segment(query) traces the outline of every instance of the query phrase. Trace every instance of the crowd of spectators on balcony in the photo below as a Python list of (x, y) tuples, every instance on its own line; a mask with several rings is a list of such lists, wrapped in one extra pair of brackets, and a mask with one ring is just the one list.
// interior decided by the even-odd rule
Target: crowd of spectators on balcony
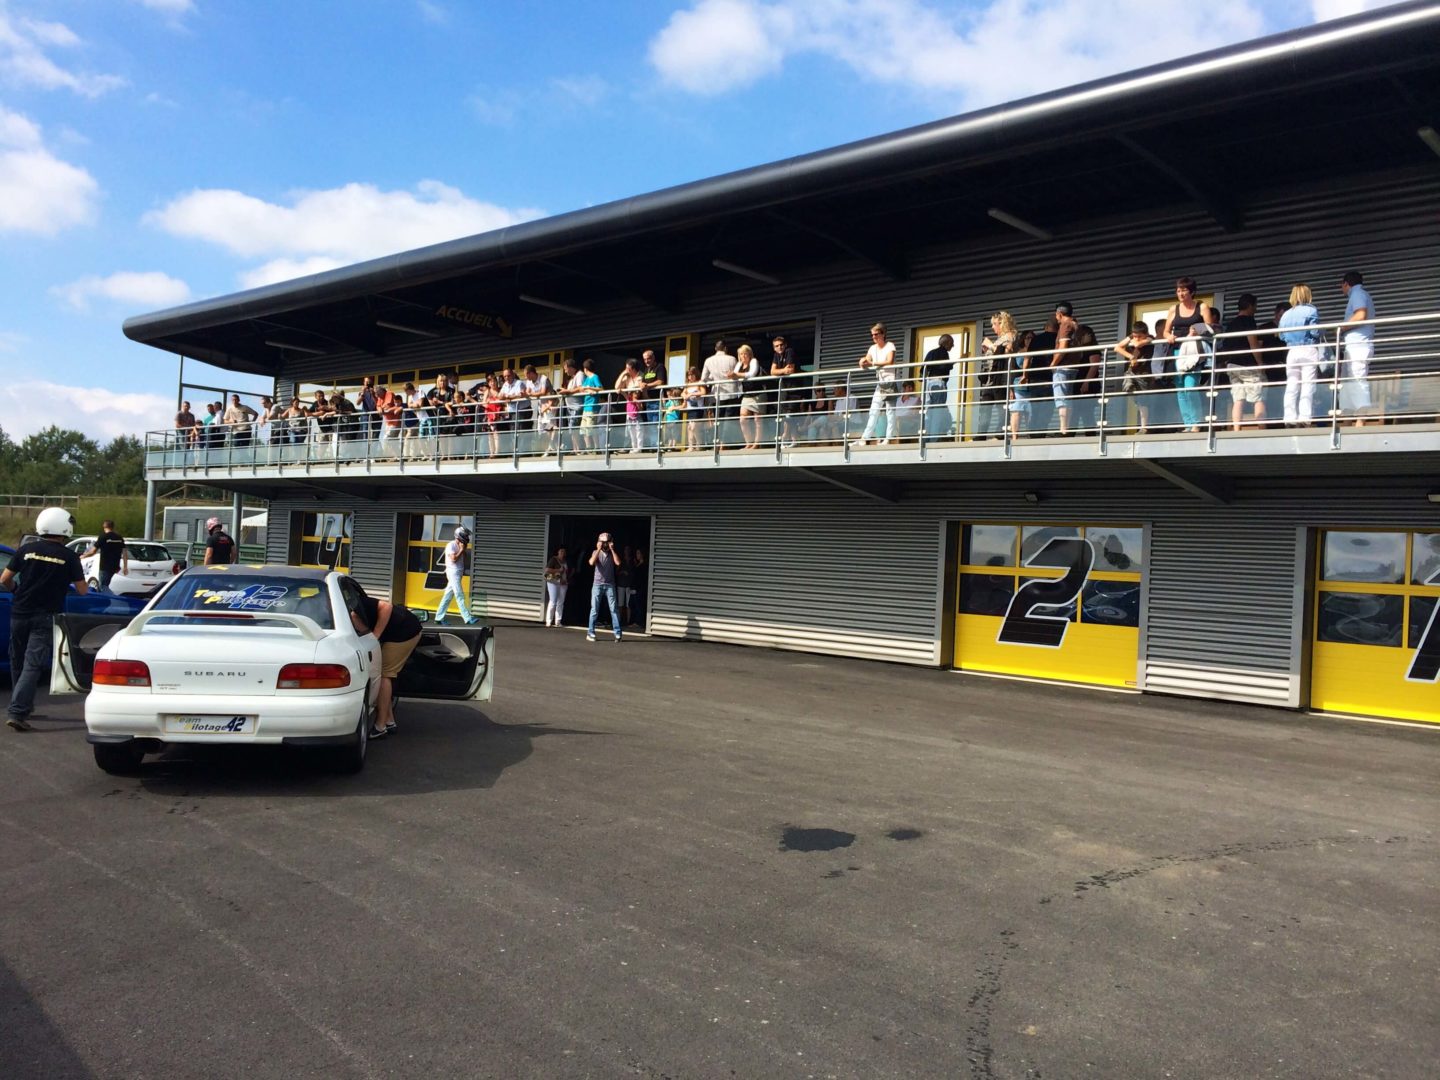
[[(462, 456), (722, 449), (755, 450), (767, 445), (895, 443), (910, 440), (977, 439), (1094, 433), (1104, 418), (1111, 430), (1198, 432), (1212, 424), (1234, 428), (1275, 425), (1266, 407), (1267, 388), (1283, 389), (1283, 424), (1300, 428), (1313, 422), (1318, 375), (1338, 361), (1336, 405), (1351, 423), (1362, 424), (1371, 410), (1368, 365), (1373, 346), (1375, 307), (1358, 271), (1341, 278), (1348, 305), (1340, 334), (1324, 335), (1309, 286), (1298, 283), (1265, 324), (1256, 322), (1257, 296), (1241, 292), (1230, 320), (1199, 296), (1192, 278), (1177, 280), (1173, 305), (1152, 326), (1137, 320), (1123, 339), (1106, 347), (1067, 301), (1037, 330), (1021, 330), (1009, 311), (996, 311), (973, 359), (956, 356), (954, 337), (945, 333), (919, 362), (902, 362), (883, 322), (871, 326), (869, 346), (853, 371), (809, 373), (784, 335), (774, 335), (771, 355), (763, 361), (747, 341), (734, 349), (721, 338), (710, 356), (672, 386), (652, 349), (626, 362), (612, 386), (604, 386), (592, 360), (567, 360), (558, 386), (534, 366), (502, 369), (463, 389), (457, 376), (439, 373), (432, 386), (383, 386), (367, 375), (356, 392), (316, 389), (285, 404), (264, 397), (257, 411), (239, 398), (207, 402), (198, 418), (186, 401), (174, 421), (181, 447), (198, 448), (376, 443), (380, 456), (435, 453), (436, 437), (471, 436), (475, 440)], [(1339, 345), (1341, 357), (1330, 357), (1327, 340)]]

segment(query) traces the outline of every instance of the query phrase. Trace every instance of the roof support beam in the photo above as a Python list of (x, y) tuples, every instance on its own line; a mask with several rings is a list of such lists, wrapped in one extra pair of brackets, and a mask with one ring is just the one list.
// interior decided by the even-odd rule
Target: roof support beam
[(655, 282), (642, 281), (630, 274), (607, 272), (603, 274), (589, 272), (570, 264), (552, 260), (542, 260), (540, 264), (586, 280), (602, 284), (667, 313), (674, 314), (681, 312), (683, 305), (678, 293)]
[(1177, 470), (1153, 460), (1144, 458), (1134, 458), (1136, 464), (1184, 491), (1212, 505), (1227, 505), (1234, 499), (1234, 483), (1226, 479), (1214, 477), (1198, 477), (1193, 474)]
[(581, 478), (614, 490), (661, 502), (670, 502), (673, 498), (673, 489), (670, 485), (629, 479), (618, 480), (612, 477), (591, 472), (581, 472), (572, 474)]
[(421, 482), (432, 488), (469, 497), (477, 497), (499, 503), (507, 501), (508, 497), (508, 491), (504, 486), (496, 485), (490, 485), (477, 488), (472, 488), (449, 484), (427, 477), (421, 477)]
[(902, 249), (898, 245), (890, 246), (858, 237), (841, 223), (824, 221), (812, 214), (802, 216), (772, 208), (766, 211), (767, 215), (776, 221), (826, 241), (848, 254), (879, 269), (894, 281), (906, 281), (909, 276), (909, 268)]
[(1116, 141), (1134, 155), (1145, 162), (1184, 192), (1207, 212), (1226, 233), (1238, 232), (1242, 225), (1241, 215), (1232, 202), (1223, 192), (1205, 187), (1195, 179), (1191, 172), (1183, 167), (1185, 159), (1178, 166), (1151, 150), (1129, 135), (1121, 133), (1114, 135)]
[(252, 325), (277, 329), (291, 333), (301, 334), (375, 356), (384, 356), (387, 349), (379, 332), (361, 333), (347, 333), (321, 332), (269, 319), (252, 321)]
[(814, 478), (859, 495), (878, 501), (893, 504), (899, 502), (899, 486), (894, 483), (874, 480), (866, 477), (846, 475), (846, 472), (801, 467), (794, 469), (796, 473)]
[(296, 487), (304, 488), (326, 494), (332, 494), (350, 498), (356, 498), (371, 502), (378, 502), (378, 495), (374, 493), (375, 488), (369, 493), (364, 491), (317, 483), (312, 480), (298, 481), (292, 481)]

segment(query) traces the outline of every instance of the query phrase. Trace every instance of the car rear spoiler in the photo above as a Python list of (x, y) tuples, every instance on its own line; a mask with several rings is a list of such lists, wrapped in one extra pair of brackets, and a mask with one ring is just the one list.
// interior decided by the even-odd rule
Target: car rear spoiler
[(173, 618), (192, 619), (198, 622), (222, 620), (226, 622), (243, 621), (282, 623), (299, 630), (305, 638), (314, 641), (322, 640), (328, 633), (309, 617), (289, 613), (173, 610), (169, 609), (144, 611), (132, 619), (122, 632), (128, 636), (138, 635), (147, 623), (159, 618)]

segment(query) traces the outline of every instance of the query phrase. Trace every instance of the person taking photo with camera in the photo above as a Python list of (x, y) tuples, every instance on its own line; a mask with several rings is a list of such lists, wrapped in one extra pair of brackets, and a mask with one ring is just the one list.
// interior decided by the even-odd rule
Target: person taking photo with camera
[(612, 538), (608, 531), (599, 535), (595, 549), (588, 561), (594, 572), (590, 610), (587, 633), (587, 641), (594, 642), (600, 599), (603, 593), (608, 605), (611, 617), (615, 642), (619, 643), (623, 639), (616, 586), (616, 573), (618, 558)]

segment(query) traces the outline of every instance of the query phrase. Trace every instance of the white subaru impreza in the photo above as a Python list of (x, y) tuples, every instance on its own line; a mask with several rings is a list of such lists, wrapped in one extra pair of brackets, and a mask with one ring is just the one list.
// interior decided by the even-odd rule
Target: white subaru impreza
[[(338, 769), (353, 773), (363, 768), (380, 673), (380, 646), (372, 633), (359, 634), (349, 616), (365, 595), (352, 579), (335, 571), (287, 566), (194, 566), (172, 579), (134, 619), (99, 615), (58, 615), (51, 693), (90, 691), (84, 711), (97, 766), (118, 775), (135, 772), (146, 754), (176, 743), (287, 744), (324, 750)], [(428, 627), (395, 687), (397, 697), (488, 701), (494, 684), (494, 646), (490, 627)]]

